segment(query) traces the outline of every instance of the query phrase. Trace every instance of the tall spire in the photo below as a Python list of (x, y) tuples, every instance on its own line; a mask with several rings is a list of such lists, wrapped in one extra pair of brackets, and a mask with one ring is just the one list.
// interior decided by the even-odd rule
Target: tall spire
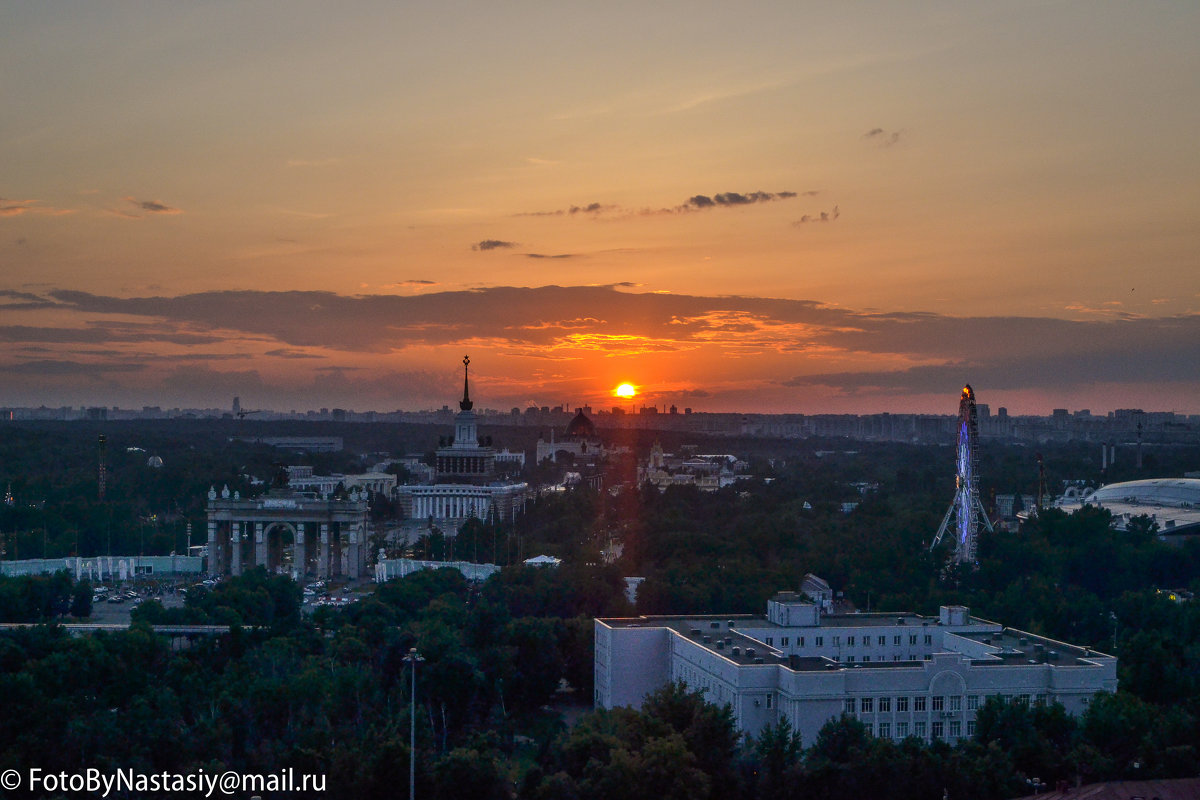
[(470, 360), (468, 355), (465, 355), (462, 361), (464, 368), (464, 393), (463, 398), (459, 403), (461, 411), (468, 411), (472, 409), (473, 403), (469, 397), (469, 390), (468, 373)]

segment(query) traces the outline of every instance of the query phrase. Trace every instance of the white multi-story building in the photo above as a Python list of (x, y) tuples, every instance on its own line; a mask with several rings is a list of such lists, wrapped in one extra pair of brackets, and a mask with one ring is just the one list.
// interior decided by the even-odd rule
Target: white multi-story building
[(1031, 704), (1061, 703), (1072, 715), (1082, 712), (1096, 693), (1116, 691), (1116, 657), (972, 618), (964, 606), (943, 606), (937, 619), (911, 613), (822, 615), (818, 607), (788, 591), (769, 600), (767, 616), (669, 616), (595, 620), (595, 705), (600, 708), (639, 707), (646, 695), (675, 680), (701, 691), (711, 703), (731, 706), (738, 728), (752, 737), (784, 716), (809, 744), (824, 724), (846, 712), (860, 719), (874, 736), (899, 740), (910, 736), (951, 741), (974, 734), (976, 711), (990, 695)]

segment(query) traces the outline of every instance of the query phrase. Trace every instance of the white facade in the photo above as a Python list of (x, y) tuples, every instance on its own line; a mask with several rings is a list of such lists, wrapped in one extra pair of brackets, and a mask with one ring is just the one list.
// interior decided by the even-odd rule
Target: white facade
[(500, 567), (493, 564), (480, 564), (462, 561), (436, 561), (405, 559), (381, 559), (375, 564), (375, 583), (382, 583), (391, 579), (404, 577), (415, 572), (431, 569), (456, 569), (470, 581), (481, 582), (500, 571)]
[(1081, 713), (1095, 693), (1117, 690), (1115, 657), (1013, 630), (971, 617), (964, 606), (943, 606), (938, 619), (911, 614), (857, 614), (823, 617), (818, 608), (787, 592), (770, 601), (768, 618), (744, 616), (650, 617), (595, 620), (595, 701), (596, 707), (639, 706), (646, 695), (673, 680), (702, 691), (710, 702), (731, 706), (739, 729), (752, 737), (784, 716), (809, 745), (824, 724), (846, 712), (858, 717), (873, 735), (899, 740), (910, 736), (951, 741), (974, 734), (975, 713), (989, 695), (1026, 703), (1061, 703), (1070, 714)]
[(460, 523), (472, 517), (485, 521), (493, 510), (498, 519), (512, 520), (522, 505), (527, 488), (526, 483), (481, 485), (458, 484), (407, 485), (397, 487), (395, 493), (402, 504), (405, 518), (418, 520), (451, 521)]
[(347, 492), (355, 488), (389, 496), (394, 492), (397, 484), (397, 477), (391, 473), (376, 472), (353, 474), (335, 474), (327, 476), (315, 475), (311, 466), (287, 466), (289, 477), (289, 488), (299, 491), (312, 491), (322, 496), (332, 495), (340, 483)]

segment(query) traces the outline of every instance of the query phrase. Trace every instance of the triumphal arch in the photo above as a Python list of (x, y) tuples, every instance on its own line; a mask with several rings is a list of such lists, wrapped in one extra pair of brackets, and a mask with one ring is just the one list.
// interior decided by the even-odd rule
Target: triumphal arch
[(207, 508), (209, 573), (238, 575), (252, 566), (265, 566), (269, 572), (289, 575), (298, 580), (308, 577), (356, 579), (365, 575), (368, 546), (368, 505), (366, 495), (356, 492), (324, 496), (276, 487), (258, 497), (243, 499), (225, 486), (219, 494), (214, 488), (209, 490)]

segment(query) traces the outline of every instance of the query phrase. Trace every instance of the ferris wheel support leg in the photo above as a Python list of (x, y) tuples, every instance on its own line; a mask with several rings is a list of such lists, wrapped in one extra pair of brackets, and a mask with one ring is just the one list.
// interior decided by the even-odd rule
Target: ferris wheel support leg
[(995, 532), (992, 524), (987, 513), (982, 505), (982, 503), (978, 496), (973, 497), (974, 505), (978, 513), (988, 532), (993, 533)]
[(933, 541), (930, 546), (931, 551), (935, 548), (942, 538), (946, 531), (951, 517), (957, 503), (957, 497), (952, 501), (944, 516)]

